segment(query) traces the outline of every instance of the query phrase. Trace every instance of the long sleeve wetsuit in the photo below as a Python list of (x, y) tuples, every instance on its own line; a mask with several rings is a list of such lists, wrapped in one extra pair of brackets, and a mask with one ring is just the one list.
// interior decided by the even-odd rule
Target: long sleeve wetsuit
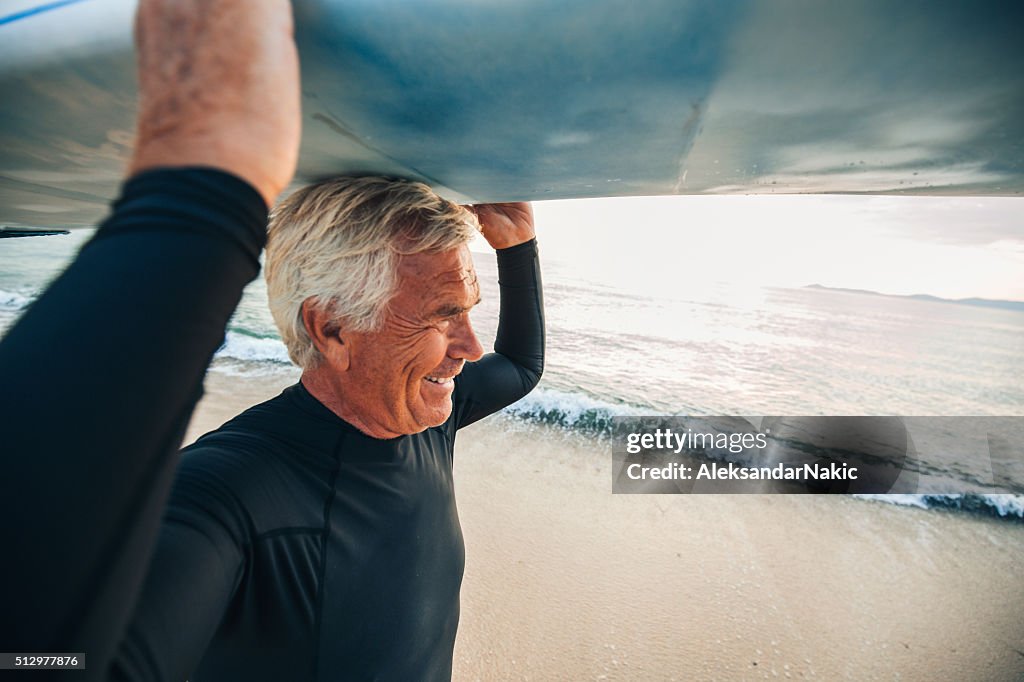
[(452, 414), (445, 424), (416, 434), (378, 441), (361, 433), (321, 404), (299, 383), (272, 400), (253, 407), (185, 450), (151, 570), (112, 676), (120, 680), (405, 680), (443, 680), (450, 679), (464, 557), (452, 479), (453, 447), (457, 429), (498, 410), (526, 394), (538, 381), (543, 367), (544, 333), (536, 243), (532, 241), (497, 252), (501, 295), (496, 352), (466, 366), (456, 379)]
[(100, 679), (123, 632), (149, 564), (183, 432), (201, 391), (202, 377), (245, 286), (259, 271), (258, 257), (265, 240), (267, 208), (259, 194), (243, 180), (213, 169), (168, 169), (144, 173), (127, 182), (113, 213), (66, 271), (42, 295), (0, 342), (0, 363), (3, 469), (0, 481), (0, 549), (3, 553), (0, 646), (4, 652), (85, 652), (87, 671), (72, 673), (75, 680)]

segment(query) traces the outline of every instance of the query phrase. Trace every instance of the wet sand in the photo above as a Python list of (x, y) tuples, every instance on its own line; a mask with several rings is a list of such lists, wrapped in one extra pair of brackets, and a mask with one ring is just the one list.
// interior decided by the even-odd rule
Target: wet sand
[[(461, 431), (456, 443), (456, 483), (467, 552), (460, 629), (455, 652), (455, 680), (650, 680), (785, 679), (1024, 680), (1024, 524), (941, 511), (907, 508), (839, 496), (611, 495), (611, 450), (590, 440), (556, 429), (494, 417)], [(190, 439), (277, 392), (295, 377), (241, 378), (210, 373), (205, 397), (190, 429)]]

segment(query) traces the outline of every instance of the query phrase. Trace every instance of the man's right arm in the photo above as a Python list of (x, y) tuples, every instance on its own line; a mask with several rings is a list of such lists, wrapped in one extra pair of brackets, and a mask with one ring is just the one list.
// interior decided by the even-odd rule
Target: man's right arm
[(10, 650), (84, 652), (87, 657), (86, 679), (95, 679), (117, 644), (147, 567), (190, 413), (202, 390), (202, 378), (246, 283), (255, 277), (265, 232), (266, 207), (257, 191), (237, 177), (210, 169), (169, 169), (144, 173), (128, 182), (112, 216), (64, 274), (32, 306), (0, 344), (0, 411), (4, 416), (4, 467), (0, 482), (3, 550), (11, 560), (3, 562), (4, 607), (0, 622), (0, 642)]
[(111, 668), (109, 679), (115, 682), (146, 682), (186, 680), (195, 671), (224, 616), (239, 583), (243, 568), (243, 553), (239, 546), (224, 535), (222, 530), (208, 524), (201, 528), (181, 521), (166, 520), (161, 529), (161, 534), (137, 608)]
[(0, 546), (7, 557), (0, 577), (6, 590), (0, 624), (0, 642), (6, 651), (84, 651), (89, 665), (75, 679), (100, 678), (121, 636), (147, 567), (185, 426), (201, 392), (202, 378), (245, 284), (256, 275), (268, 208), (293, 176), (298, 153), (300, 84), (289, 0), (140, 0), (137, 21), (140, 91), (138, 131), (129, 180), (112, 217), (59, 280), (42, 295), (0, 343), (0, 412), (3, 416), (4, 469), (0, 478)]
[(250, 519), (233, 482), (244, 463), (233, 452), (199, 444), (187, 449), (182, 458), (155, 550), (141, 594), (111, 668), (110, 679), (119, 682), (175, 682), (189, 678), (195, 671), (229, 609), (245, 570), (247, 550), (251, 546)]

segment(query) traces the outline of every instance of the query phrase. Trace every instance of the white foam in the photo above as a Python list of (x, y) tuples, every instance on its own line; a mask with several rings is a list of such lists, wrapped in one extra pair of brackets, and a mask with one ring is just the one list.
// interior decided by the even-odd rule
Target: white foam
[(504, 409), (508, 412), (517, 415), (545, 418), (545, 421), (555, 421), (569, 427), (585, 422), (591, 422), (596, 415), (610, 420), (611, 416), (643, 414), (639, 409), (631, 406), (603, 401), (583, 394), (539, 387), (515, 403)]
[(855, 494), (854, 497), (902, 506), (912, 506), (926, 509), (929, 505), (924, 501), (925, 495), (909, 494)]
[(1016, 516), (1024, 518), (1024, 496), (1007, 494), (992, 494), (982, 496), (989, 502), (987, 503), (998, 512), (1000, 516)]
[(250, 362), (267, 362), (287, 365), (291, 364), (285, 345), (279, 339), (254, 337), (243, 333), (228, 331), (225, 341), (214, 357), (222, 359), (228, 358)]
[(1001, 517), (1013, 517), (1024, 518), (1024, 496), (1009, 494), (971, 494), (967, 495), (957, 494), (857, 494), (857, 498), (904, 506), (912, 506), (926, 509), (938, 507), (967, 508), (979, 506), (992, 510)]
[(33, 298), (20, 293), (0, 290), (0, 310), (9, 311), (19, 311), (25, 308), (32, 302)]
[(210, 371), (226, 376), (244, 378), (277, 377), (284, 375), (294, 375), (296, 379), (301, 372), (299, 368), (293, 365), (283, 365), (278, 363), (262, 362), (250, 362), (235, 360), (230, 358), (216, 359), (210, 366)]

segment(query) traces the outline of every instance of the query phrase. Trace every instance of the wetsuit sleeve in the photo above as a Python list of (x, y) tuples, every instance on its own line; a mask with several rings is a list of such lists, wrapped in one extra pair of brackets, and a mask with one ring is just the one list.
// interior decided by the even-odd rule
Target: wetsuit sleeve
[(142, 592), (139, 609), (127, 631), (109, 678), (116, 682), (167, 681), (185, 681), (199, 663), (224, 615), (241, 576), (242, 556), (237, 547), (202, 529), (175, 521), (167, 521), (163, 527), (151, 570)]
[(226, 613), (242, 577), (250, 534), (246, 531), (250, 526), (244, 507), (221, 475), (225, 469), (224, 463), (236, 459), (231, 455), (198, 446), (187, 451), (175, 482), (155, 552), (136, 608), (113, 663), (110, 678), (113, 682), (178, 682), (188, 679), (196, 669)]
[(0, 343), (0, 412), (3, 416), (3, 471), (0, 477), (0, 545), (9, 560), (3, 562), (4, 603), (0, 637), (5, 651), (86, 652), (87, 670), (74, 679), (95, 679), (102, 676), (126, 625), (148, 566), (183, 432), (202, 390), (202, 377), (245, 286), (259, 271), (258, 257), (265, 240), (267, 206), (254, 188), (236, 177), (210, 168), (152, 170), (127, 181), (112, 214), (65, 272), (40, 297)]
[(500, 298), (499, 321), (494, 350), (475, 363), (468, 363), (456, 380), (456, 389), (453, 399), (453, 414), (456, 428), (461, 428), (501, 409), (525, 396), (537, 385), (543, 372), (545, 341), (542, 288), (536, 239), (522, 244), (497, 251)]

